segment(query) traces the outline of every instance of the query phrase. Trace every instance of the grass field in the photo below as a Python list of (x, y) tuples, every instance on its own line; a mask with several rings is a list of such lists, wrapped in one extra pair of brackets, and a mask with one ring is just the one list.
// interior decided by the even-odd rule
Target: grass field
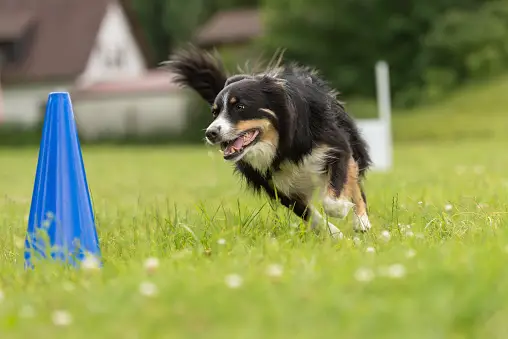
[(508, 120), (506, 114), (508, 78), (468, 89), (441, 104), (394, 116), (395, 164), (392, 173), (370, 173), (366, 184), (373, 230), (365, 235), (351, 232), (351, 217), (335, 221), (347, 238), (335, 243), (326, 236), (306, 232), (303, 224), (288, 211), (246, 193), (218, 153), (207, 147), (110, 148), (89, 146), (83, 149), (88, 178), (93, 197), (104, 264), (103, 270), (72, 270), (48, 263), (29, 273), (23, 270), (23, 249), (38, 149), (0, 149), (0, 338), (46, 337), (51, 338), (337, 338), (505, 338), (508, 331), (508, 229), (508, 158), (506, 154)]
[[(48, 264), (31, 273), (23, 271), (23, 243), (37, 157), (37, 149), (0, 150), (0, 185), (2, 189), (0, 222), (1, 276), (0, 338), (50, 337), (55, 338), (362, 338), (504, 338), (508, 327), (507, 213), (508, 185), (508, 158), (491, 156), (507, 147), (501, 142), (485, 141), (455, 143), (449, 142), (397, 145), (395, 170), (389, 174), (371, 173), (366, 184), (374, 228), (370, 234), (357, 235), (352, 232), (350, 218), (335, 221), (348, 237), (338, 243), (305, 231), (299, 221), (282, 208), (273, 210), (265, 201), (244, 192), (218, 154), (205, 147), (185, 148), (84, 148), (84, 156), (89, 182), (93, 196), (104, 262), (103, 270), (67, 270)], [(145, 260), (152, 257), (159, 260), (159, 268), (146, 269)]]

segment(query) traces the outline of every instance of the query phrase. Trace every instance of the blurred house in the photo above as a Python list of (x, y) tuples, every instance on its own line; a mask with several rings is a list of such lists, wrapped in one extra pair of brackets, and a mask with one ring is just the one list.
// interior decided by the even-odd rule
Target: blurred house
[[(124, 134), (135, 117), (143, 130), (152, 126), (173, 128), (178, 119), (171, 118), (171, 114), (161, 120), (162, 111), (180, 111), (179, 99), (184, 100), (181, 95), (170, 96), (174, 92), (168, 74), (147, 70), (150, 54), (140, 28), (125, 0), (0, 0), (0, 67), (0, 78), (3, 90), (3, 122), (33, 126), (40, 121), (48, 94), (53, 91), (67, 91), (71, 93), (79, 128), (92, 136), (103, 132)], [(153, 119), (151, 123), (141, 121)]]
[(151, 70), (142, 76), (125, 81), (122, 79), (98, 82), (88, 85), (75, 87), (70, 94), (72, 98), (79, 129), (80, 136), (87, 139), (107, 138), (130, 135), (145, 136), (168, 133), (179, 133), (186, 125), (186, 100), (182, 90), (171, 81), (171, 76), (168, 72), (159, 70)]
[(263, 28), (261, 20), (261, 12), (257, 9), (240, 9), (238, 10), (219, 11), (208, 20), (200, 29), (196, 35), (195, 40), (198, 45), (204, 48), (216, 47), (228, 45), (242, 45), (250, 43), (255, 39), (262, 36), (263, 32)]
[(248, 60), (256, 60), (262, 55), (261, 51), (257, 49), (256, 43), (257, 39), (262, 37), (264, 33), (261, 11), (255, 8), (253, 9), (237, 9), (220, 11), (216, 13), (203, 25), (199, 28), (194, 37), (194, 43), (204, 49), (217, 49), (228, 68), (235, 69), (237, 64), (242, 64)]

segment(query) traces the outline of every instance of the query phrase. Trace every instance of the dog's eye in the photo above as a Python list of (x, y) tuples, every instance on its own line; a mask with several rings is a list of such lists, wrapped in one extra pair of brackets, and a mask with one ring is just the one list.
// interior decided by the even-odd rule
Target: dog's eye
[(218, 115), (218, 110), (212, 110), (212, 114), (213, 118), (216, 118)]
[(242, 104), (238, 104), (235, 106), (237, 110), (242, 110), (246, 107)]

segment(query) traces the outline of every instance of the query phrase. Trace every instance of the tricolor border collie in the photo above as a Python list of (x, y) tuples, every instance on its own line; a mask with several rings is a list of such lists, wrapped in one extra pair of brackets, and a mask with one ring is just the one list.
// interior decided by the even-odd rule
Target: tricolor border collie
[(272, 199), (276, 199), (304, 220), (309, 221), (312, 229), (319, 230), (321, 225), (326, 225), (332, 236), (342, 238), (343, 234), (336, 226), (324, 219), (317, 209), (309, 205), (316, 189), (321, 192), (324, 211), (328, 216), (345, 218), (352, 207), (354, 212), (354, 231), (367, 231), (371, 226), (367, 213), (366, 198), (361, 182), (371, 162), (366, 142), (362, 137), (353, 119), (347, 114), (343, 105), (337, 98), (337, 92), (326, 83), (314, 70), (294, 64), (269, 66), (266, 71), (228, 76), (220, 59), (207, 52), (192, 46), (174, 53), (164, 65), (174, 74), (174, 82), (197, 92), (210, 106), (213, 120), (206, 130), (205, 135), (207, 143), (220, 146), (224, 159), (233, 163), (236, 171), (245, 178), (250, 188), (257, 192), (263, 191)]

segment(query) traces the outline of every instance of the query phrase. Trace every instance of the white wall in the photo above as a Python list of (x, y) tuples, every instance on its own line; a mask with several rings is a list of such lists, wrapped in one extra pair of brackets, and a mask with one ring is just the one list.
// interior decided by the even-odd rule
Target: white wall
[(70, 91), (72, 84), (68, 83), (59, 83), (61, 84), (41, 85), (7, 86), (3, 86), (3, 104), (4, 110), (2, 118), (2, 122), (14, 123), (24, 125), (30, 127), (35, 125), (40, 120), (41, 106), (47, 99), (50, 92), (55, 91)]
[(179, 93), (171, 94), (163, 93), (157, 95), (131, 96), (125, 95), (106, 98), (100, 98), (73, 100), (74, 114), (81, 138), (92, 139), (106, 134), (120, 136), (127, 134), (146, 135), (153, 132), (177, 132), (186, 125), (185, 113), (186, 102), (184, 96)]
[(96, 40), (85, 70), (78, 80), (81, 83), (87, 84), (103, 80), (109, 80), (121, 77), (134, 77), (143, 74), (147, 68), (146, 63), (139, 47), (131, 31), (126, 17), (121, 6), (117, 2), (112, 2), (108, 6), (105, 16), (100, 26)]
[(372, 163), (372, 170), (379, 171), (387, 171), (391, 169), (392, 165), (392, 150), (390, 122), (379, 119), (362, 119), (357, 121), (358, 127), (368, 145)]

